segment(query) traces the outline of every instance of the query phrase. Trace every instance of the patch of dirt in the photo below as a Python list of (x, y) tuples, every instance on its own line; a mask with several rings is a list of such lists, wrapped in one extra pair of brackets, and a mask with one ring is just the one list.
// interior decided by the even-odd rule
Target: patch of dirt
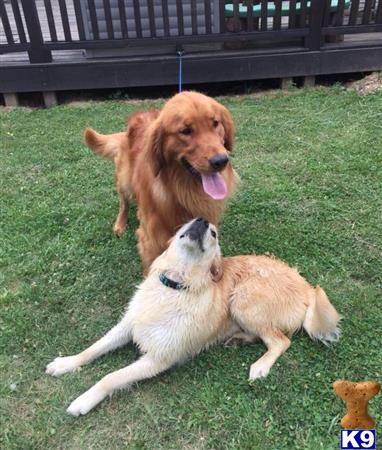
[(354, 81), (347, 84), (347, 88), (350, 89), (356, 90), (361, 96), (365, 96), (373, 93), (378, 91), (382, 89), (382, 72), (374, 72), (360, 80)]

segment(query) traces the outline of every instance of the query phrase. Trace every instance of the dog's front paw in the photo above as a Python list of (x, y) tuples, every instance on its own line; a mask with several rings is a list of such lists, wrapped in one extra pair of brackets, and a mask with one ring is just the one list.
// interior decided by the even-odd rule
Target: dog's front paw
[(121, 224), (117, 222), (116, 222), (114, 226), (113, 227), (113, 232), (117, 237), (121, 237), (124, 233), (126, 228), (126, 226)]
[(252, 364), (250, 369), (249, 380), (253, 380), (267, 376), (270, 370), (270, 366), (261, 362), (257, 362), (253, 364)]
[(72, 415), (75, 416), (85, 415), (91, 410), (100, 402), (106, 397), (106, 394), (96, 385), (90, 389), (73, 401), (67, 409), (67, 412)]
[(74, 371), (78, 367), (80, 366), (77, 355), (73, 356), (63, 357), (58, 357), (53, 361), (47, 365), (46, 369), (46, 373), (53, 376), (59, 376), (65, 373)]

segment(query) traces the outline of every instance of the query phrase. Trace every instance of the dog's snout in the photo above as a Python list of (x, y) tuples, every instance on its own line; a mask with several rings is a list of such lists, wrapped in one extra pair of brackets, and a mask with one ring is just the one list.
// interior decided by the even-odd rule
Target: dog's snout
[(218, 154), (208, 159), (210, 165), (213, 170), (218, 171), (223, 170), (226, 166), (229, 160), (227, 155), (225, 154)]
[(198, 223), (202, 222), (202, 224), (206, 227), (210, 226), (209, 225), (209, 222), (205, 219), (201, 217), (200, 216), (197, 220), (196, 218), (196, 222), (200, 222)]
[(193, 221), (184, 234), (190, 238), (192, 240), (199, 240), (203, 237), (207, 230), (209, 226), (209, 222), (203, 218), (201, 217)]

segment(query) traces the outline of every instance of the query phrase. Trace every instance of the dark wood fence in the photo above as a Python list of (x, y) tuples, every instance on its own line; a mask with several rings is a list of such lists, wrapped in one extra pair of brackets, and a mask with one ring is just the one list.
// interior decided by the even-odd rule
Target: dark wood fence
[[(123, 47), (130, 45), (152, 46), (160, 42), (182, 44), (210, 42), (251, 41), (283, 42), (295, 38), (302, 38), (303, 46), (310, 50), (320, 49), (323, 44), (325, 36), (382, 31), (382, 0), (291, 0), (287, 2), (280, 0), (248, 0), (242, 3), (238, 0), (226, 1), (218, 0), (219, 16), (219, 26), (217, 31), (213, 26), (211, 18), (212, 1), (206, 0), (202, 2), (177, 0), (174, 4), (176, 11), (176, 30), (170, 29), (169, 20), (169, 2), (164, 0), (148, 0), (144, 1), (132, 0), (103, 0), (101, 6), (94, 0), (0, 0), (0, 13), (3, 30), (0, 53), (27, 51), (31, 63), (51, 62), (51, 50), (90, 49), (99, 49)], [(184, 7), (189, 4), (191, 19), (191, 27), (186, 30), (184, 23)], [(106, 34), (101, 35), (99, 28), (100, 13), (106, 24)], [(142, 26), (142, 13), (148, 18), (148, 29), (144, 32)], [(44, 32), (41, 24), (45, 20), (48, 32)], [(158, 27), (158, 8), (160, 8), (160, 27)], [(202, 15), (202, 26), (197, 25)], [(128, 26), (133, 19), (133, 30)], [(84, 7), (88, 15), (84, 17)], [(127, 11), (132, 16), (127, 18)]]
[(46, 104), (55, 104), (55, 91), (146, 86), (176, 85), (179, 74), (179, 50), (184, 50), (183, 63), (183, 83), (190, 84), (272, 78), (289, 79), (293, 77), (303, 77), (305, 83), (313, 84), (315, 75), (378, 70), (382, 70), (382, 0), (128, 0), (0, 0), (0, 90), (7, 104), (17, 104), (17, 93), (38, 91), (42, 92)]

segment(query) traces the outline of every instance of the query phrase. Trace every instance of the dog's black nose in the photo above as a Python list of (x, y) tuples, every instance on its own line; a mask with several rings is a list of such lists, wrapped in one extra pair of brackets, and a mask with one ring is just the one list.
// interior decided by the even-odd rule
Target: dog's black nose
[(209, 222), (205, 219), (201, 217), (200, 216), (197, 220), (196, 218), (196, 222), (199, 222), (200, 223), (201, 221), (206, 228), (209, 226)]
[(220, 171), (224, 169), (227, 164), (229, 160), (227, 155), (225, 154), (218, 154), (212, 157), (208, 160), (211, 167), (213, 169), (216, 171)]
[(190, 238), (192, 240), (199, 240), (203, 237), (207, 230), (209, 226), (209, 222), (203, 218), (201, 217), (192, 222), (191, 224), (185, 232), (184, 234)]

